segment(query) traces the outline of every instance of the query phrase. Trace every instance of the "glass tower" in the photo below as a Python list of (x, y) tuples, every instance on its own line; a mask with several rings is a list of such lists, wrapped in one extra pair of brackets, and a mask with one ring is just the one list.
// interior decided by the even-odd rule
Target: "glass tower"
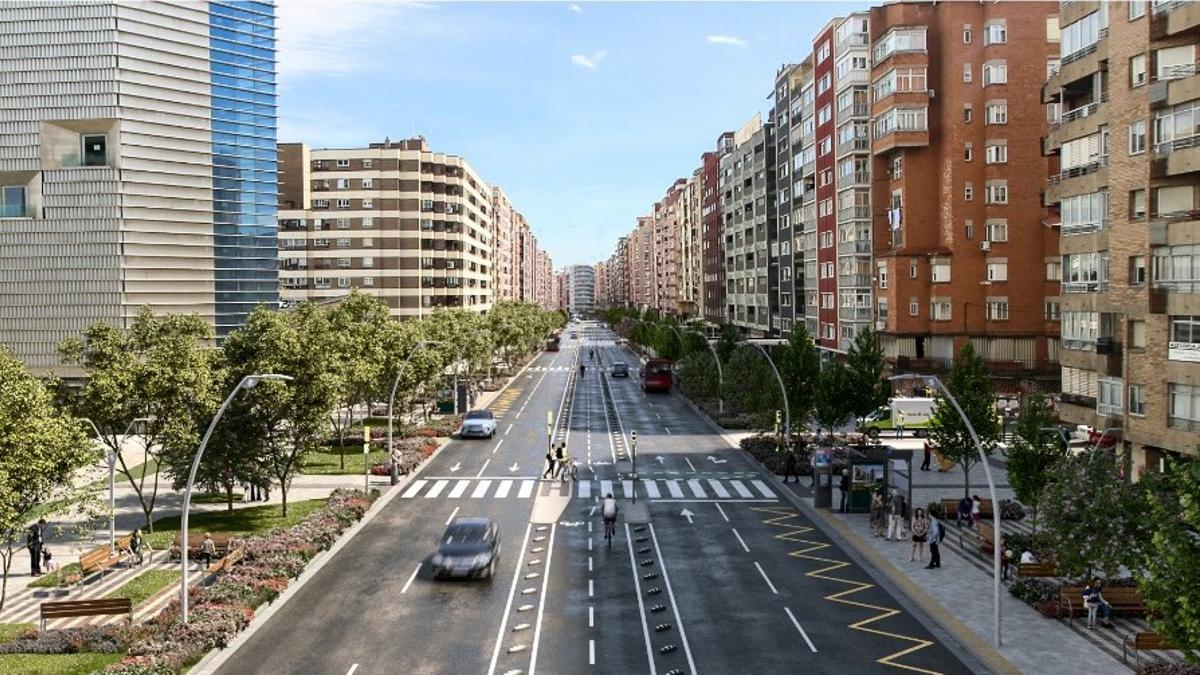
[(221, 338), (237, 327), (258, 304), (278, 307), (277, 252), (277, 126), (275, 12), (274, 2), (250, 0), (215, 0), (209, 3), (211, 19), (210, 38), (211, 72), (213, 191), (216, 334)]

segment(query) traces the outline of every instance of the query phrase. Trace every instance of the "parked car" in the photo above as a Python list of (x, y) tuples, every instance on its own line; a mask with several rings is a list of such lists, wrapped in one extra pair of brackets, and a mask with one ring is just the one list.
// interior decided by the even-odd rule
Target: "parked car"
[(438, 550), (429, 560), (436, 578), (494, 578), (500, 554), (500, 538), (497, 524), (489, 518), (472, 517), (468, 518), (457, 518), (450, 522), (439, 541)]
[(489, 410), (473, 410), (466, 414), (459, 432), (459, 437), (464, 439), (469, 437), (484, 438), (493, 438), (497, 425), (497, 420)]
[(623, 362), (614, 362), (611, 367), (611, 377), (629, 377), (629, 368), (627, 364)]

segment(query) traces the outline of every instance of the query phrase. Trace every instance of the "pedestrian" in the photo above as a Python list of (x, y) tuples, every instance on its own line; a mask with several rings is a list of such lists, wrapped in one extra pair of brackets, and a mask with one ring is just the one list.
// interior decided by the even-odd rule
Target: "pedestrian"
[(851, 481), (849, 468), (842, 470), (840, 482), (840, 512), (845, 514), (847, 507), (849, 494), (851, 487)]
[(941, 569), (941, 563), (939, 544), (945, 535), (945, 529), (941, 522), (936, 518), (930, 517), (927, 537), (930, 553), (930, 561), (925, 569)]
[(1002, 573), (1001, 578), (1002, 581), (1007, 581), (1009, 578), (1011, 563), (1013, 556), (1013, 551), (1009, 549), (1002, 549), (1001, 554), (1001, 569)]
[(200, 558), (203, 562), (203, 568), (210, 566), (216, 553), (215, 543), (212, 538), (210, 533), (206, 532), (200, 548)]
[(566, 449), (565, 442), (561, 442), (558, 446), (555, 452), (555, 467), (552, 473), (552, 478), (556, 478), (560, 477), (565, 468), (566, 460)]
[(971, 520), (974, 526), (977, 530), (981, 516), (981, 499), (978, 495), (974, 495), (971, 504)]
[(45, 519), (39, 519), (36, 524), (31, 525), (27, 533), (27, 546), (30, 552), (31, 566), (31, 576), (38, 576), (42, 574), (41, 564), (44, 541), (45, 528), (47, 523)]
[(923, 448), (923, 461), (919, 470), (925, 471), (929, 471), (931, 462), (932, 452), (932, 446), (930, 440), (925, 440)]
[(546, 463), (546, 468), (542, 475), (543, 480), (544, 479), (552, 478), (556, 467), (555, 455), (552, 448), (548, 448), (545, 455)]
[(1087, 610), (1087, 628), (1095, 629), (1097, 616), (1101, 618), (1102, 624), (1108, 627), (1112, 627), (1111, 618), (1111, 608), (1102, 595), (1102, 581), (1097, 576), (1084, 589), (1082, 593), (1084, 604)]
[(911, 525), (912, 547), (910, 554), (910, 562), (919, 561), (923, 560), (924, 546), (927, 539), (929, 524), (924, 511), (922, 508), (916, 508)]
[(133, 531), (130, 538), (129, 549), (131, 554), (135, 557), (136, 563), (140, 567), (143, 563), (143, 554), (146, 544), (140, 528)]
[(874, 536), (878, 537), (882, 536), (884, 524), (884, 505), (882, 495), (878, 492), (873, 492), (870, 508), (871, 515), (870, 524)]
[(894, 425), (896, 433), (896, 438), (902, 437), (904, 433), (905, 418), (903, 410), (897, 410), (895, 416)]
[(898, 489), (893, 488), (888, 504), (888, 527), (885, 539), (891, 539), (894, 531), (896, 535), (895, 541), (901, 541), (904, 537), (904, 530), (903, 526), (906, 513), (906, 506), (905, 498), (900, 494)]
[(249, 482), (242, 482), (242, 489), (243, 492), (242, 497), (242, 501), (247, 502), (251, 501), (251, 493), (252, 489)]
[(53, 562), (53, 556), (51, 551), (47, 548), (43, 548), (42, 557), (42, 565), (41, 567), (44, 573), (53, 574), (57, 574), (59, 566), (58, 563)]
[(961, 527), (964, 520), (967, 522), (968, 528), (972, 527), (972, 514), (973, 503), (970, 498), (965, 496), (958, 503), (956, 515), (956, 526)]
[(794, 451), (788, 450), (786, 453), (784, 471), (784, 483), (789, 482), (789, 477), (794, 477), (797, 485), (800, 481), (798, 470), (798, 462)]

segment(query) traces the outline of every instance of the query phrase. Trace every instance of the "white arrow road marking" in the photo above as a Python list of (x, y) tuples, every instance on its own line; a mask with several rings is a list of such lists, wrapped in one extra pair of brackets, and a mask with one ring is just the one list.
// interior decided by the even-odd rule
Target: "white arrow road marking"
[(663, 456), (660, 455), (655, 457), (655, 459), (658, 463), (663, 464), (665, 460)]
[(681, 511), (681, 516), (687, 518), (689, 524), (693, 524), (693, 518), (695, 514), (691, 512), (686, 508)]
[(509, 468), (510, 472), (514, 472), (518, 470), (518, 465), (515, 461), (514, 464), (510, 467)]
[(710, 455), (706, 457), (711, 462), (715, 464), (720, 464), (727, 463), (728, 460), (718, 459)]
[(461, 467), (461, 462), (457, 462), (455, 465), (450, 468), (451, 473), (459, 471)]

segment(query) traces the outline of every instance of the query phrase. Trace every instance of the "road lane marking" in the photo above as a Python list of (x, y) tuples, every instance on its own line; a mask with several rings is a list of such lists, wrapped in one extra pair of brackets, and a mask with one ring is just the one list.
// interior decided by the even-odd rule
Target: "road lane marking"
[(785, 606), (785, 611), (794, 625), (800, 633), (810, 649), (812, 653), (817, 653), (817, 650), (802, 627), (789, 608)]
[(688, 479), (687, 483), (694, 496), (698, 498), (707, 498), (707, 494), (704, 492), (699, 479)]
[(416, 480), (400, 497), (406, 499), (415, 497), (428, 482), (427, 480)]
[(582, 499), (590, 499), (592, 490), (592, 481), (588, 480), (579, 482), (579, 487), (578, 496)]
[(693, 472), (694, 472), (698, 471), (696, 469), (689, 458), (685, 457), (686, 462)]
[(635, 489), (633, 480), (621, 480), (622, 490), (626, 498), (635, 498)]
[(672, 497), (673, 498), (683, 498), (684, 494), (679, 485), (679, 481), (675, 479), (666, 479), (665, 482)]
[(735, 528), (731, 528), (735, 536), (745, 552), (749, 553), (750, 550), (741, 536), (739, 532)]
[(629, 524), (625, 522), (626, 538), (635, 587), (639, 608), (639, 615), (642, 625), (648, 663), (651, 675), (657, 675), (647, 621), (638, 572), (638, 566), (634, 555), (633, 540)]
[(594, 606), (589, 604), (589, 611), (588, 609), (589, 617), (589, 628), (594, 627)]
[(521, 551), (514, 570), (513, 579), (508, 596), (502, 621), (497, 635), (496, 642), (488, 672), (494, 674), (505, 634), (506, 628), (513, 601), (522, 570), (526, 550), (528, 546), (530, 534), (532, 530), (532, 523), (528, 523), (522, 544)]
[(530, 497), (534, 487), (535, 481), (531, 480), (524, 480), (519, 489), (518, 498), (524, 499)]
[(650, 479), (643, 479), (643, 484), (649, 497), (655, 499), (660, 498), (660, 492), (656, 480)]
[(653, 523), (648, 523), (650, 534), (657, 552), (664, 583), (676, 620), (689, 668), (689, 672), (693, 673), (697, 672), (690, 648), (683, 622), (677, 606), (669, 576), (665, 559), (662, 554), (662, 550), (657, 539)]
[(448, 494), (448, 498), (455, 499), (460, 498), (472, 482), (469, 480), (459, 480), (454, 487)]
[(669, 427), (665, 427), (664, 425), (664, 429), (668, 435), (672, 434), (672, 433)]
[(743, 498), (753, 498), (753, 493), (749, 490), (748, 490), (742, 482), (738, 480), (730, 480), (730, 484), (738, 493)]
[(354, 675), (360, 664), (356, 663), (351, 666), (346, 675)]
[(475, 490), (472, 492), (471, 497), (477, 499), (485, 497), (487, 492), (490, 487), (492, 481), (488, 480), (481, 480), (476, 486)]
[(716, 503), (715, 505), (718, 510), (721, 514), (725, 522), (729, 522), (729, 518), (728, 518), (720, 504), (721, 503)]
[(605, 498), (613, 492), (613, 488), (612, 481), (606, 480), (602, 480), (600, 483), (600, 490), (601, 496)]
[(589, 578), (588, 583), (588, 597), (593, 599), (594, 595), (594, 580)]
[(456, 506), (448, 518), (445, 524), (448, 525), (452, 522), (459, 511), (461, 507)]
[(514, 423), (510, 423), (506, 429), (504, 433), (506, 435), (510, 432), (513, 427)]
[(501, 480), (494, 496), (496, 498), (506, 498), (513, 484), (513, 480)]
[(594, 639), (589, 639), (589, 665), (595, 665), (595, 643)]
[(751, 483), (753, 485), (762, 493), (764, 497), (771, 498), (775, 498), (776, 496), (763, 481), (759, 480), (752, 480)]
[(714, 479), (708, 479), (708, 482), (719, 498), (729, 498), (730, 494), (718, 480)]
[(429, 491), (425, 494), (425, 498), (437, 498), (449, 483), (449, 480), (438, 480), (433, 485)]
[(485, 461), (485, 462), (477, 474), (476, 478), (478, 478), (482, 476), (486, 468), (490, 462), (490, 458), (486, 460)]
[(556, 524), (552, 524), (550, 529), (546, 561), (543, 577), (543, 583), (540, 594), (532, 645), (529, 675), (535, 675), (539, 643), (549, 578), (551, 574), (551, 569), (554, 546), (553, 547)]
[(400, 594), (406, 594), (409, 588), (415, 579), (421, 568), (421, 564), (418, 564), (403, 587)]
[(778, 594), (778, 592), (768, 577), (765, 572), (757, 561), (755, 561), (754, 565), (758, 570), (760, 574), (769, 587), (773, 594)]
[[(500, 439), (497, 443), (495, 447), (493, 448), (492, 453), (495, 454), (504, 441), (504, 439)], [(511, 424), (510, 427), (511, 429)]]

